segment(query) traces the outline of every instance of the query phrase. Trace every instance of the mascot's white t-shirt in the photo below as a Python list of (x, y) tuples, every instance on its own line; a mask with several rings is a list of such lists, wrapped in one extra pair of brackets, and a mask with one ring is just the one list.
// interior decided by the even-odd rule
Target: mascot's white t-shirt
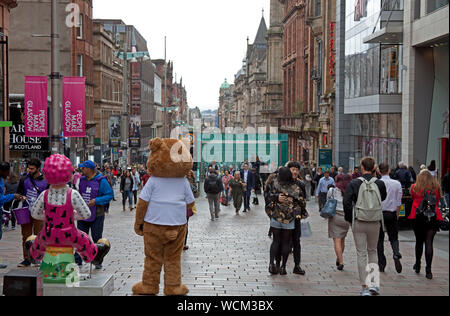
[(187, 224), (186, 208), (187, 204), (192, 204), (195, 200), (189, 182), (186, 178), (160, 178), (151, 176), (138, 198), (150, 203), (144, 220), (144, 221), (151, 224), (169, 226), (179, 226)]

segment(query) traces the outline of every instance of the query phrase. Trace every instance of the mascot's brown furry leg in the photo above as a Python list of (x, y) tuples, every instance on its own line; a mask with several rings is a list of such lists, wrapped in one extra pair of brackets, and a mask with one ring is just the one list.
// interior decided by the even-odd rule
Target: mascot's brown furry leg
[[(146, 256), (142, 281), (133, 286), (132, 290), (134, 295), (157, 295), (159, 292), (160, 275), (162, 263), (162, 256), (160, 256), (159, 271), (158, 270), (158, 264), (152, 264), (151, 259), (151, 254), (152, 250), (150, 246), (151, 243), (149, 239), (147, 233), (147, 237), (148, 238), (144, 237), (145, 253)], [(136, 209), (136, 216), (135, 225), (134, 229), (137, 235), (144, 236), (144, 220), (149, 204), (148, 202), (139, 199)], [(155, 268), (155, 271), (151, 270)]]
[(170, 296), (177, 295), (175, 296), (185, 295), (189, 292), (188, 288), (182, 284), (181, 278), (182, 274), (181, 267), (181, 256), (184, 244), (186, 233), (186, 225), (181, 226), (169, 227), (160, 226), (165, 231), (164, 236), (166, 240), (164, 251), (164, 294)]
[(165, 273), (164, 278), (164, 291), (165, 295), (186, 295), (189, 291), (187, 287), (181, 283), (181, 255), (186, 234), (186, 225), (180, 226), (163, 226), (144, 223), (144, 219), (149, 204), (143, 200), (139, 200), (136, 215), (135, 230), (138, 235), (144, 236), (145, 252), (146, 257), (145, 262), (142, 282), (140, 282), (133, 287), (133, 294), (138, 295), (157, 295), (159, 291), (160, 275), (163, 264)]

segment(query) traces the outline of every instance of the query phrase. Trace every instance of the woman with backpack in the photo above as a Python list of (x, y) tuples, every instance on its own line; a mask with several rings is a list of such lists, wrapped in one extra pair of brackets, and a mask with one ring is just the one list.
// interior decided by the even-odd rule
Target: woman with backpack
[(439, 209), (440, 191), (439, 184), (434, 176), (427, 170), (422, 170), (418, 176), (417, 181), (411, 188), (411, 195), (413, 203), (409, 219), (413, 221), (413, 228), (416, 239), (415, 252), (416, 258), (416, 262), (413, 268), (416, 273), (420, 273), (421, 267), (421, 262), (424, 244), (425, 244), (426, 274), (426, 279), (432, 279), (433, 277), (431, 270), (433, 255), (433, 241), (436, 234), (439, 230), (440, 222), (444, 221)]
[(338, 270), (342, 271), (344, 267), (343, 255), (345, 247), (345, 239), (349, 230), (350, 226), (348, 222), (346, 222), (344, 216), (343, 197), (348, 185), (349, 185), (352, 180), (351, 176), (347, 174), (343, 174), (336, 177), (336, 187), (329, 190), (327, 196), (327, 200), (333, 197), (337, 202), (335, 216), (329, 218), (328, 223), (328, 230), (329, 238), (332, 238), (334, 242), (334, 249), (337, 257), (336, 264)]

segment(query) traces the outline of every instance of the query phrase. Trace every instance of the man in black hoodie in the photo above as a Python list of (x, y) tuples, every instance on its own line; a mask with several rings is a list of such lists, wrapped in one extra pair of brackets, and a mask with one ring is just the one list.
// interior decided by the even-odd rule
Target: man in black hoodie
[(210, 208), (211, 217), (211, 221), (219, 219), (220, 207), (220, 194), (224, 189), (223, 184), (221, 180), (218, 176), (216, 172), (213, 168), (209, 168), (209, 176), (205, 180), (204, 186), (204, 190), (207, 195)]
[[(346, 222), (353, 223), (353, 232), (355, 243), (357, 250), (359, 276), (363, 289), (361, 296), (379, 295), (379, 289), (373, 286), (369, 288), (366, 280), (367, 272), (366, 274), (367, 263), (377, 265), (378, 259), (377, 248), (380, 230), (380, 221), (373, 222), (361, 221), (357, 219), (353, 222), (354, 205), (357, 204), (360, 188), (363, 182), (360, 178), (356, 178), (348, 186), (344, 195), (343, 202), (345, 217)], [(361, 164), (362, 178), (369, 182), (372, 180), (375, 169), (375, 160), (370, 157), (362, 158)], [(375, 183), (379, 191), (381, 199), (379, 212), (382, 218), (381, 201), (385, 200), (387, 196), (386, 186), (382, 180), (376, 180)]]

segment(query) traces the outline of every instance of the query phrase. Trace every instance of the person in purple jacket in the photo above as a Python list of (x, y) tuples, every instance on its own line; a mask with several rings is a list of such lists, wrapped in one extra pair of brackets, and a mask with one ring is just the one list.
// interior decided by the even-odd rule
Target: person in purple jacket
[[(82, 221), (78, 221), (77, 228), (87, 234), (91, 231), (92, 239), (96, 244), (103, 237), (103, 233), (105, 214), (105, 206), (110, 203), (114, 196), (113, 190), (106, 177), (102, 176), (97, 170), (94, 161), (87, 161), (84, 163), (79, 165), (80, 170), (81, 169), (84, 176), (80, 180), (78, 186), (78, 190), (91, 211), (91, 218)], [(78, 265), (82, 266), (82, 258), (77, 252), (75, 255), (75, 261)], [(102, 265), (96, 265), (95, 269), (101, 269)]]
[[(30, 210), (40, 194), (46, 190), (49, 186), (47, 182), (44, 178), (41, 172), (41, 161), (36, 158), (28, 160), (27, 167), (27, 175), (23, 177), (20, 181), (17, 191), (18, 194), (26, 197), (26, 202), (24, 203), (24, 207), (28, 207)], [(29, 267), (33, 263), (38, 266), (40, 264), (31, 259), (25, 247), (26, 240), (31, 236), (39, 234), (43, 227), (43, 221), (38, 220), (31, 218), (28, 224), (21, 225), (23, 257), (24, 259), (17, 267)]]

